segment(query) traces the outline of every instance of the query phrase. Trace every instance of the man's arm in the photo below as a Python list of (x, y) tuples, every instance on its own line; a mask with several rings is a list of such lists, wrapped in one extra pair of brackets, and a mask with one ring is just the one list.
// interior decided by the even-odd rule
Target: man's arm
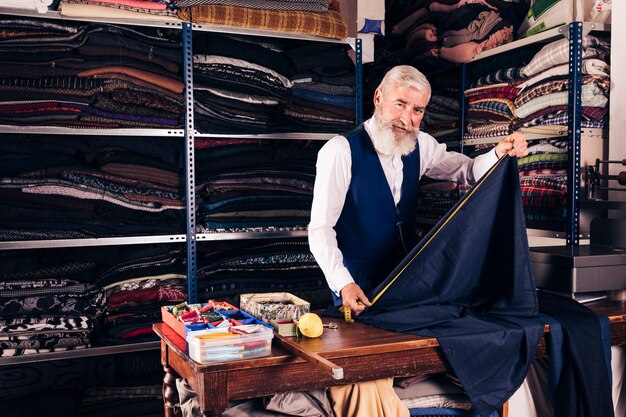
[(351, 179), (351, 155), (348, 142), (344, 137), (339, 136), (332, 139), (322, 147), (318, 155), (313, 200), (311, 211), (311, 220), (308, 227), (308, 237), (310, 249), (325, 276), (331, 291), (343, 298), (343, 304), (358, 313), (364, 309), (364, 305), (358, 305), (359, 300), (365, 305), (370, 305), (369, 301), (358, 286), (343, 263), (343, 255), (338, 247), (336, 235), (334, 228), (341, 214)]
[(455, 152), (448, 152), (445, 145), (437, 143), (435, 139), (428, 135), (424, 135), (420, 140), (421, 164), (421, 175), (427, 175), (432, 178), (453, 181), (463, 183), (473, 183), (481, 177), (507, 152), (512, 156), (522, 157), (528, 154), (526, 140), (522, 133), (516, 132), (503, 139), (490, 151), (473, 159), (465, 155)]

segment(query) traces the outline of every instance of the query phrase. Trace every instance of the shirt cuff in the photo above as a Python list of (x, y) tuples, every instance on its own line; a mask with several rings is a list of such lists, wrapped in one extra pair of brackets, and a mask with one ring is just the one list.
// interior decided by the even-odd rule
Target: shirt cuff
[(347, 285), (355, 282), (347, 268), (343, 267), (335, 272), (332, 277), (333, 288), (330, 289), (339, 297), (341, 296), (341, 290)]

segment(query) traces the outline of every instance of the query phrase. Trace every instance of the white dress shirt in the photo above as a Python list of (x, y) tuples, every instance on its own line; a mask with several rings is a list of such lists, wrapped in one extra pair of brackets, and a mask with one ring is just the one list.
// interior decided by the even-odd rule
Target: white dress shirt
[[(346, 285), (355, 281), (343, 263), (343, 256), (338, 246), (334, 227), (341, 214), (351, 179), (351, 149), (345, 136), (335, 136), (319, 150), (316, 167), (316, 175), (310, 222), (308, 228), (308, 238), (311, 251), (323, 272), (331, 290), (339, 296), (342, 288)], [(438, 143), (433, 137), (421, 131), (418, 136), (420, 159), (420, 177), (425, 174), (431, 178), (455, 181), (462, 183), (473, 183), (483, 175), (498, 160), (494, 149), (473, 159), (459, 153), (446, 151), (446, 145)], [(400, 201), (403, 177), (403, 162), (400, 156), (378, 154), (383, 170), (397, 207)], [(371, 135), (371, 118), (364, 123), (364, 129)]]

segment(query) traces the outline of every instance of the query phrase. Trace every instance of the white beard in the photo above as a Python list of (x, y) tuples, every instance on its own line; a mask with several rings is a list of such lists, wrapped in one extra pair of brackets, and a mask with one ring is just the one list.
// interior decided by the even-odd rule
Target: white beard
[(373, 116), (372, 123), (370, 124), (371, 132), (371, 140), (377, 152), (384, 155), (399, 156), (404, 156), (409, 154), (415, 150), (419, 129), (411, 129), (398, 122), (394, 124), (403, 128), (408, 131), (406, 134), (396, 134), (393, 130), (394, 123), (383, 119), (377, 109)]

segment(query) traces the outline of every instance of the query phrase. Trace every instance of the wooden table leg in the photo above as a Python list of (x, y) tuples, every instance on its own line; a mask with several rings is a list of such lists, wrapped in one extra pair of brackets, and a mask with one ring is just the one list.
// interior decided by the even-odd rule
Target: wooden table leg
[(176, 374), (174, 370), (167, 366), (163, 366), (165, 373), (163, 380), (163, 385), (164, 413), (165, 417), (176, 417), (176, 411), (175, 406), (179, 401), (178, 392), (176, 386)]
[(228, 372), (209, 372), (203, 374), (199, 386), (198, 396), (200, 407), (207, 417), (217, 417), (221, 416), (228, 406), (229, 401), (228, 388)]

